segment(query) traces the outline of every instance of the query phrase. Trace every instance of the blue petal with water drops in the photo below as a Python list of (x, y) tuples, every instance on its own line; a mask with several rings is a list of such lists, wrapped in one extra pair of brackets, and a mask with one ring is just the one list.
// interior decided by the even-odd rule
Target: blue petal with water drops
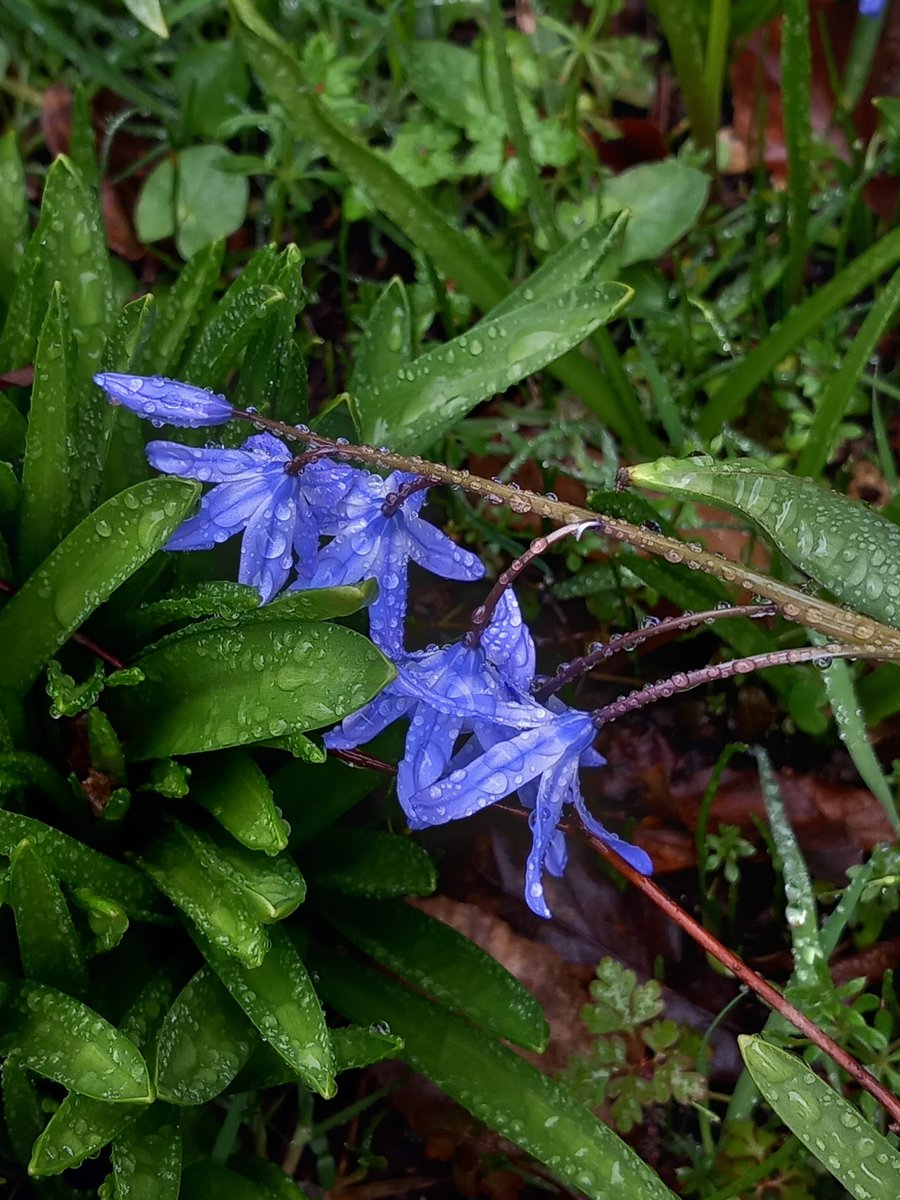
[(202, 388), (172, 380), (161, 376), (139, 376), (115, 373), (101, 373), (94, 376), (94, 382), (107, 393), (112, 404), (123, 406), (158, 425), (167, 424), (179, 427), (196, 428), (223, 424), (233, 418), (234, 408), (223, 396)]
[(425, 498), (424, 491), (415, 491), (398, 504), (393, 503), (402, 487), (417, 480), (417, 476), (395, 471), (385, 479), (372, 475), (348, 497), (346, 505), (348, 517), (331, 541), (320, 551), (316, 574), (294, 586), (330, 587), (357, 583), (366, 578), (375, 578), (379, 586), (378, 597), (369, 609), (370, 637), (389, 656), (396, 658), (403, 654), (403, 628), (407, 604), (408, 566), (410, 560), (446, 578), (469, 581), (484, 576), (484, 566), (476, 555), (461, 547), (418, 515)]
[(319, 513), (326, 513), (330, 521), (364, 474), (344, 465), (317, 460), (306, 464), (297, 474), (285, 471), (293, 457), (285, 445), (269, 433), (252, 435), (240, 449), (186, 447), (173, 442), (155, 441), (147, 445), (147, 458), (157, 470), (215, 484), (202, 498), (199, 511), (180, 526), (166, 545), (167, 550), (205, 550), (242, 532), (243, 536), (238, 580), (256, 588), (265, 604), (283, 588), (295, 566), (300, 579), (315, 573), (320, 532)]

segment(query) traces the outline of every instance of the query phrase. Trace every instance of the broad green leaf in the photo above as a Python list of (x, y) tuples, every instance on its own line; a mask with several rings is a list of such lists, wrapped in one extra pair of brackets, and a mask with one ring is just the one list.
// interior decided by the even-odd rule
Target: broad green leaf
[[(354, 132), (341, 124), (316, 93), (296, 57), (260, 16), (250, 0), (231, 0), (231, 8), (236, 20), (236, 34), (265, 91), (282, 106), (297, 139), (318, 144), (334, 165), (363, 189), (376, 207), (485, 313), (507, 295), (512, 288), (481, 243), (451, 225), (435, 205), (393, 168), (384, 156), (372, 150)], [(631, 439), (636, 446), (654, 446), (655, 439), (638, 407), (613, 399), (600, 371), (576, 350), (552, 365), (552, 373), (576, 393), (614, 432)]]
[(145, 682), (117, 693), (117, 725), (123, 735), (130, 759), (140, 759), (226, 748), (331, 724), (363, 706), (391, 680), (395, 668), (361, 635), (339, 626), (263, 618), (232, 624), (209, 622), (172, 636), (138, 660)]
[[(290, 828), (289, 845), (292, 850), (305, 845), (317, 837), (373, 790), (383, 781), (383, 775), (366, 768), (349, 768), (338, 760), (331, 758), (320, 764), (297, 761), (286, 764), (277, 770), (269, 780), (276, 805), (284, 812)], [(310, 803), (310, 795), (316, 796), (316, 804)]]
[(23, 262), (29, 231), (26, 183), (23, 164), (19, 153), (16, 130), (12, 128), (0, 138), (0, 261), (5, 265), (0, 275), (0, 299), (8, 302), (13, 292), (14, 283)]
[(403, 1050), (403, 1040), (396, 1035), (375, 1026), (365, 1027), (351, 1025), (330, 1030), (335, 1055), (337, 1072), (355, 1069), (361, 1069), (378, 1062), (399, 1056)]
[(260, 605), (259, 592), (251, 586), (225, 580), (209, 580), (174, 590), (163, 598), (140, 606), (128, 619), (129, 629), (135, 637), (143, 640), (158, 630), (187, 618), (212, 616), (233, 617), (258, 609)]
[(615, 254), (622, 242), (630, 216), (624, 212), (615, 217), (598, 222), (570, 240), (545, 260), (526, 280), (492, 308), (489, 315), (494, 319), (510, 314), (516, 309), (532, 303), (538, 299), (545, 300), (563, 295), (587, 281), (598, 268), (603, 267), (607, 258)]
[(203, 857), (212, 871), (218, 871), (220, 864), (230, 873), (230, 877), (262, 921), (268, 923), (283, 920), (303, 902), (306, 892), (305, 881), (291, 858), (284, 854), (268, 856), (231, 843), (224, 837), (207, 844), (200, 835), (196, 835), (203, 846)]
[(35, 362), (35, 376), (30, 405), (22, 478), (18, 542), (18, 576), (24, 579), (42, 562), (68, 532), (74, 480), (69, 469), (73, 442), (76, 435), (74, 403), (78, 393), (76, 373), (76, 348), (71, 334), (68, 307), (59, 284), (54, 283), (38, 341)]
[(818, 1076), (799, 1058), (755, 1036), (739, 1035), (738, 1041), (745, 1064), (756, 1085), (766, 1101), (790, 1130), (856, 1200), (894, 1200), (900, 1191), (900, 1153), (844, 1097)]
[(159, 897), (152, 885), (133, 867), (116, 861), (41, 821), (0, 808), (0, 852), (8, 856), (24, 838), (32, 839), (55, 876), (68, 887), (87, 886), (118, 902), (133, 917), (144, 920), (158, 920), (161, 908)]
[(189, 136), (202, 141), (216, 141), (223, 136), (222, 127), (228, 119), (245, 115), (249, 81), (247, 66), (239, 49), (232, 40), (210, 40), (208, 34), (197, 44), (180, 50), (172, 70), (172, 82), (179, 98), (181, 119)]
[(156, 479), (138, 485), (105, 502), (66, 537), (0, 612), (0, 642), (6, 648), (0, 664), (0, 684), (24, 693), (33, 682), (46, 662), (98, 606), (157, 551), (180, 524), (199, 493), (199, 485), (176, 479)]
[(174, 1105), (203, 1105), (221, 1093), (245, 1064), (258, 1040), (257, 1032), (209, 967), (204, 966), (197, 972), (178, 996), (164, 1018), (157, 1042), (156, 1076), (155, 1083), (158, 1095)]
[[(70, 1092), (57, 1108), (34, 1144), (28, 1169), (31, 1176), (50, 1176), (75, 1167), (95, 1155), (146, 1109), (144, 1103), (114, 1104)], [(145, 1054), (159, 1024), (162, 1012), (171, 994), (171, 984), (166, 977), (157, 976), (143, 988), (121, 1022), (121, 1032), (129, 1037)]]
[(378, 899), (410, 895), (427, 895), (433, 893), (437, 882), (435, 869), (427, 853), (408, 838), (381, 831), (341, 830), (330, 832), (304, 847), (302, 860), (305, 872), (311, 883), (350, 895)]
[(367, 579), (357, 584), (302, 591), (290, 591), (276, 598), (254, 615), (254, 620), (283, 619), (314, 621), (351, 615), (372, 603), (377, 594), (377, 582), (373, 579)]
[(20, 957), (26, 978), (81, 996), (85, 994), (87, 986), (87, 972), (84, 951), (65, 899), (57, 882), (33, 839), (25, 838), (15, 847), (10, 857), (9, 897), (15, 916)]
[(507, 1039), (539, 1052), (545, 1048), (549, 1032), (541, 1007), (533, 995), (488, 953), (450, 926), (401, 901), (368, 901), (361, 903), (330, 899), (325, 907), (325, 916), (351, 941), (381, 964), (455, 1011), (467, 1017), (496, 1037)]
[(165, 895), (224, 953), (236, 956), (249, 965), (259, 965), (269, 947), (269, 939), (258, 910), (227, 866), (210, 852), (209, 845), (201, 836), (177, 822), (166, 835), (158, 840), (142, 860), (142, 866)]
[(333, 954), (319, 953), (316, 959), (322, 992), (328, 1003), (357, 1023), (383, 1022), (405, 1042), (404, 1059), (477, 1117), (545, 1164), (562, 1182), (596, 1200), (624, 1197), (628, 1200), (673, 1200), (673, 1196), (652, 1169), (566, 1089), (545, 1076), (511, 1050), (468, 1023), (374, 971)]
[(176, 1109), (157, 1101), (112, 1142), (113, 1183), (116, 1200), (177, 1200), (181, 1183), (182, 1143), (180, 1116)]
[(606, 283), (576, 287), (566, 294), (535, 301), (515, 308), (504, 316), (485, 318), (468, 332), (420, 356), (394, 377), (373, 384), (371, 394), (356, 396), (356, 410), (361, 440), (379, 445), (388, 444), (400, 453), (424, 449), (480, 402), (552, 363), (621, 311), (631, 297), (631, 290), (621, 284)]
[(12, 369), (33, 361), (36, 343), (55, 282), (60, 282), (67, 300), (72, 331), (78, 342), (79, 366), (84, 381), (99, 368), (112, 310), (112, 282), (105, 237), (96, 200), (85, 187), (72, 161), (61, 155), (52, 164), (45, 182), (39, 223), (30, 241), (12, 296), (0, 344), (0, 370)]
[[(794, 565), (830, 592), (853, 611), (865, 613), (895, 627), (900, 625), (900, 579), (896, 576), (900, 557), (900, 528), (863, 503), (848, 498), (807, 479), (800, 479), (783, 472), (769, 471), (748, 460), (717, 463), (706, 457), (681, 460), (666, 458), (626, 469), (629, 481), (647, 489), (706, 502), (743, 516), (755, 524)], [(865, 641), (865, 625), (849, 612), (847, 621)]]
[(694, 226), (706, 203), (710, 185), (709, 175), (673, 157), (659, 162), (642, 164), (613, 176), (604, 183), (601, 202), (604, 211), (627, 212), (629, 217), (620, 248), (613, 250), (606, 268), (612, 272), (637, 262), (657, 259)]
[(749, 398), (766, 378), (808, 337), (815, 334), (831, 314), (840, 309), (900, 262), (900, 229), (894, 229), (857, 256), (826, 284), (816, 290), (802, 303), (790, 311), (774, 330), (733, 369), (716, 377), (716, 390), (697, 420), (698, 431), (707, 439), (716, 436), (724, 425), (740, 415)]
[(144, 242), (154, 242), (174, 235), (177, 248), (183, 258), (188, 259), (210, 244), (235, 232), (245, 220), (250, 186), (246, 177), (228, 170), (227, 165), (233, 154), (223, 145), (191, 146), (159, 164), (144, 184), (135, 213), (137, 236)]
[(413, 338), (412, 315), (408, 292), (403, 281), (395, 276), (390, 280), (376, 300), (356, 348), (354, 366), (348, 385), (350, 410), (355, 424), (359, 429), (361, 418), (355, 396), (371, 396), (374, 388), (396, 379), (413, 357)]
[(320, 1001), (301, 959), (281, 926), (271, 929), (271, 948), (262, 963), (250, 969), (204, 941), (199, 942), (205, 957), (219, 978), (265, 1040), (275, 1049), (310, 1088), (327, 1099), (335, 1094), (335, 1059)]
[(15, 1055), (20, 1064), (38, 1074), (62, 1084), (71, 1091), (108, 1102), (149, 1102), (152, 1097), (146, 1064), (136, 1045), (97, 1013), (70, 996), (38, 982), (21, 983), (7, 1003), (7, 1023), (0, 1041), (3, 1053)]
[(197, 252), (183, 268), (168, 294), (159, 306), (143, 360), (153, 370), (165, 375), (173, 374), (193, 326), (200, 318), (211, 298), (221, 271), (225, 242), (217, 240)]
[(252, 850), (273, 854), (287, 847), (288, 829), (275, 806), (271, 790), (265, 776), (249, 754), (238, 749), (206, 756), (191, 766), (190, 798), (208, 810), (237, 841)]
[(161, 38), (168, 38), (169, 32), (159, 0), (123, 0), (125, 6), (140, 24)]

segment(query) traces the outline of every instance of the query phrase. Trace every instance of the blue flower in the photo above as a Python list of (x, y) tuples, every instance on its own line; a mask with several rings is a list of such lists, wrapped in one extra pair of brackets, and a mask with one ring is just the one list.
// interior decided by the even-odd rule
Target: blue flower
[(146, 377), (112, 373), (102, 373), (94, 376), (94, 382), (107, 393), (112, 403), (126, 407), (141, 417), (149, 419), (156, 425), (168, 424), (180, 427), (194, 428), (223, 424), (233, 417), (234, 407), (222, 396), (198, 387), (157, 376)]
[(533, 656), (533, 647), (512, 592), (507, 592), (496, 610), (479, 647), (469, 648), (464, 642), (400, 656), (397, 661), (397, 676), (375, 700), (358, 712), (347, 717), (338, 728), (325, 735), (325, 746), (331, 749), (354, 749), (366, 743), (401, 718), (410, 721), (404, 755), (398, 766), (398, 798), (409, 815), (409, 803), (414, 793), (439, 779), (449, 763), (460, 735), (477, 729), (487, 739), (491, 730), (523, 729), (549, 718), (549, 714), (519, 687), (522, 660)]
[(296, 473), (285, 471), (293, 458), (285, 445), (267, 432), (250, 437), (240, 449), (195, 448), (164, 441), (149, 442), (146, 450), (149, 463), (160, 471), (217, 484), (203, 496), (198, 513), (183, 523), (166, 544), (168, 550), (205, 550), (243, 531), (238, 581), (256, 588), (265, 604), (284, 586), (295, 563), (302, 579), (315, 571), (320, 533), (337, 528), (346, 502), (366, 473), (348, 466), (316, 458)]
[(333, 539), (320, 551), (315, 575), (302, 579), (295, 586), (322, 588), (356, 583), (373, 576), (379, 584), (379, 595), (369, 610), (370, 637), (391, 658), (403, 655), (403, 629), (407, 598), (407, 573), (410, 560), (443, 577), (456, 580), (474, 580), (483, 577), (485, 567), (475, 555), (454, 543), (448, 536), (418, 516), (425, 497), (424, 489), (403, 497), (400, 489), (420, 481), (413, 475), (395, 472), (386, 478), (370, 475), (346, 502), (347, 517)]
[(538, 915), (549, 919), (542, 878), (545, 869), (558, 876), (565, 867), (565, 847), (558, 827), (567, 804), (573, 806), (588, 831), (612, 847), (633, 867), (644, 874), (652, 874), (652, 862), (644, 851), (623, 841), (606, 830), (588, 812), (579, 787), (579, 770), (582, 765), (602, 765), (603, 759), (592, 750), (597, 732), (591, 714), (567, 709), (550, 717), (539, 725), (515, 732), (501, 741), (491, 737), (489, 746), (475, 754), (471, 742), (449, 761), (442, 778), (420, 789), (405, 805), (411, 828), (422, 828), (469, 816), (518, 791), (531, 811), (530, 819), (533, 841), (525, 872), (525, 899), (531, 909)]
[(881, 15), (886, 5), (886, 0), (859, 0), (859, 14), (865, 17), (877, 17)]

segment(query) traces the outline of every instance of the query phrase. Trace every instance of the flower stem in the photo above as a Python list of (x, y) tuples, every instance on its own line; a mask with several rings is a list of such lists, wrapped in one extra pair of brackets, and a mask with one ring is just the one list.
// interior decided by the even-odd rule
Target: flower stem
[[(783, 650), (778, 650), (710, 665), (687, 672), (677, 673), (668, 679), (649, 684), (594, 711), (593, 716), (598, 729), (627, 714), (674, 695), (714, 681), (720, 681), (775, 666), (815, 662), (828, 666), (833, 658), (855, 658), (860, 656), (860, 648), (828, 642), (825, 646), (807, 646)], [(867, 653), (865, 657), (878, 657)]]
[(330, 447), (336, 457), (357, 461), (381, 471), (399, 470), (428, 477), (434, 481), (467, 491), (495, 503), (505, 503), (515, 514), (533, 513), (563, 526), (594, 522), (604, 537), (660, 557), (673, 564), (681, 563), (757, 594), (775, 604), (780, 614), (836, 641), (857, 646), (859, 655), (900, 660), (900, 631), (869, 617), (848, 611), (767, 576), (747, 566), (689, 546), (672, 537), (559, 500), (473, 475), (466, 471), (430, 462), (419, 456), (405, 456), (383, 449), (334, 441), (301, 427), (289, 425), (237, 409), (234, 416), (287, 438), (304, 442), (311, 448)]
[(684, 632), (698, 625), (725, 618), (740, 617), (759, 618), (775, 615), (777, 607), (772, 603), (763, 605), (755, 604), (717, 608), (701, 612), (680, 614), (620, 635), (614, 636), (585, 655), (573, 660), (553, 677), (543, 683), (535, 693), (536, 698), (542, 702), (568, 684), (600, 663), (623, 651), (629, 651), (654, 638), (673, 632)]

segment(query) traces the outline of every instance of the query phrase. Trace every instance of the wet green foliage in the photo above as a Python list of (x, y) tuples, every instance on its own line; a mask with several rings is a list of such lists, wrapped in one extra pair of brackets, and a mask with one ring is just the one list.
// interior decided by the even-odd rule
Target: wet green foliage
[[(876, 620), (900, 628), (900, 504), (888, 406), (900, 396), (884, 343), (900, 304), (900, 231), (865, 208), (865, 185), (898, 166), (897, 100), (879, 99), (877, 135), (839, 154), (810, 138), (807, 4), (786, 2), (784, 113), (792, 180), (784, 194), (759, 175), (738, 207), (723, 206), (713, 161), (729, 52), (780, 6), (658, 0), (643, 34), (613, 35), (617, 4), (536, 7), (532, 34), (505, 24), (499, 5), (367, 5), (80, 3), (66, 11), (38, 0), (4, 0), (0, 53), (0, 582), (0, 1051), (3, 1057), (0, 1173), (17, 1196), (253, 1200), (301, 1194), (279, 1165), (266, 1122), (289, 1094), (320, 1191), (335, 1183), (328, 1138), (368, 1109), (342, 1074), (397, 1056), (546, 1168), (540, 1186), (629, 1200), (750, 1195), (769, 1178), (784, 1200), (832, 1197), (830, 1174), (857, 1200), (895, 1200), (897, 1143), (874, 1104), (811, 1052), (816, 1072), (777, 1045), (793, 1036), (777, 1018), (741, 1046), (748, 1069), (725, 1098), (708, 1081), (710, 1042), (666, 1013), (664, 988), (605, 957), (582, 1015), (592, 1046), (553, 1080), (505, 1044), (542, 1052), (549, 1030), (538, 1000), (501, 965), (461, 934), (405, 901), (435, 891), (439, 863), (402, 831), (382, 776), (325, 759), (317, 733), (363, 705), (392, 679), (393, 667), (359, 630), (374, 584), (289, 594), (260, 610), (256, 593), (235, 583), (232, 548), (168, 557), (161, 548), (198, 502), (196, 484), (152, 477), (143, 450), (152, 431), (93, 387), (94, 371), (160, 373), (218, 390), (274, 419), (458, 465), (479, 454), (551, 491), (574, 479), (595, 511), (676, 532), (705, 531), (717, 507), (766, 543), (772, 577), (838, 601), (860, 642)], [(788, 996), (895, 1091), (900, 1085), (900, 1012), (893, 975), (832, 985), (827, 962), (843, 937), (862, 951), (896, 931), (898, 847), (878, 846), (822, 916), (823, 887), (804, 860), (767, 754), (757, 750)], [(830, 756), (837, 728), (855, 767), (897, 831), (897, 777), (882, 770), (868, 724), (900, 713), (900, 664), (865, 670), (822, 653), (822, 664), (767, 674), (779, 726)], [(725, 585), (676, 559), (617, 552), (593, 531), (542, 561), (553, 605), (582, 602), (605, 636), (661, 608), (713, 610), (731, 596)], [(692, 132), (667, 158), (611, 174), (598, 164), (596, 142), (616, 138), (620, 105), (647, 107), (663, 40)], [(698, 867), (701, 918), (722, 937), (737, 935), (759, 851), (734, 824), (707, 824), (718, 775), (703, 804)], [(455, 531), (498, 567), (528, 542), (516, 507), (482, 510), (460, 493), (445, 500)], [(799, 644), (786, 604), (773, 622), (725, 621), (702, 644), (746, 656)], [(44, 87), (63, 79), (74, 85), (68, 154), (49, 155), (33, 118)], [(846, 125), (872, 64), (872, 33), (861, 23), (847, 58), (836, 124)], [(109, 251), (112, 204), (122, 186), (134, 197), (134, 233), (155, 257)], [(688, 1168), (652, 1170), (620, 1136), (664, 1125), (662, 1148)], [(878, 468), (883, 511), (845, 496), (857, 461)], [(123, 102), (97, 139), (90, 111), (102, 95)], [(376, 1120), (347, 1151), (362, 1180)], [(759, 1095), (795, 1136), (785, 1139), (756, 1107)], [(665, 499), (615, 491), (623, 463), (633, 484)]]

